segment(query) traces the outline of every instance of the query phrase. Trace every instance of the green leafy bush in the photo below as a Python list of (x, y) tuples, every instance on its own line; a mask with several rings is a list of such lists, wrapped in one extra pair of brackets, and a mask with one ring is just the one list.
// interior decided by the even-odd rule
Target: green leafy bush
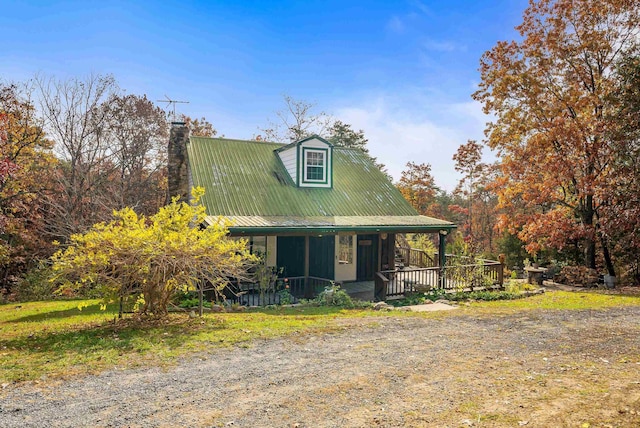
[(288, 289), (284, 289), (279, 291), (278, 290), (279, 304), (282, 305), (287, 305), (295, 303), (295, 299)]
[(471, 292), (457, 292), (446, 296), (446, 300), (455, 301), (478, 300), (485, 301), (506, 300), (510, 300), (517, 299), (523, 297), (523, 295), (519, 293), (510, 292), (506, 291), (475, 291)]
[(506, 292), (513, 293), (521, 293), (524, 291), (531, 291), (537, 288), (533, 285), (523, 281), (519, 281), (511, 279), (506, 283), (504, 287)]
[(354, 308), (355, 306), (353, 301), (346, 291), (342, 289), (338, 285), (334, 285), (326, 288), (323, 292), (321, 292), (314, 301), (320, 306), (337, 306), (345, 308)]
[[(177, 294), (173, 300), (175, 305), (181, 308), (187, 309), (199, 307), (199, 298), (196, 293), (190, 292), (182, 292)], [(203, 307), (210, 308), (212, 304), (211, 305), (211, 301), (203, 300)]]
[[(521, 290), (489, 291), (481, 291), (463, 292), (447, 293), (443, 290), (439, 289), (435, 289), (425, 293), (417, 293), (408, 295), (402, 299), (392, 300), (387, 303), (397, 307), (424, 304), (427, 300), (434, 301), (442, 300), (455, 301), (477, 300), (482, 301), (511, 300), (524, 297)], [(527, 290), (526, 284), (522, 289)]]

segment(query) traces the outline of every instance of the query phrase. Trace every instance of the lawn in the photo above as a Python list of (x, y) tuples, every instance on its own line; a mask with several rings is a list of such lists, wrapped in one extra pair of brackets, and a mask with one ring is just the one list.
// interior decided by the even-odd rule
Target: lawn
[(77, 301), (51, 301), (0, 305), (0, 382), (39, 380), (97, 372), (108, 368), (169, 364), (180, 356), (214, 347), (230, 346), (258, 338), (268, 338), (311, 331), (336, 330), (344, 328), (334, 321), (338, 318), (380, 315), (371, 311), (353, 311), (332, 307), (272, 309), (233, 313), (205, 314), (204, 318), (190, 318), (186, 313), (176, 313), (163, 320), (140, 322), (130, 317), (117, 321), (117, 309), (114, 304), (101, 311), (99, 300)]
[(640, 289), (635, 288), (632, 293), (627, 294), (604, 292), (597, 290), (589, 290), (581, 292), (553, 291), (527, 298), (512, 300), (503, 300), (487, 302), (474, 302), (471, 306), (477, 311), (490, 313), (511, 312), (523, 310), (582, 310), (591, 309), (596, 310), (624, 306), (640, 306)]
[(157, 366), (171, 365), (179, 357), (216, 347), (242, 346), (251, 340), (305, 334), (322, 331), (336, 331), (346, 328), (345, 319), (358, 317), (403, 316), (430, 317), (452, 317), (468, 315), (491, 316), (519, 311), (604, 309), (617, 306), (640, 305), (640, 296), (611, 295), (592, 292), (577, 293), (551, 292), (525, 299), (490, 302), (476, 302), (461, 306), (463, 310), (433, 313), (388, 312), (384, 313), (367, 310), (348, 310), (332, 307), (282, 308), (234, 313), (207, 314), (202, 318), (191, 318), (183, 313), (170, 315), (167, 319), (142, 323), (129, 316), (122, 320), (116, 320), (117, 308), (109, 305), (106, 310), (100, 310), (99, 301), (51, 301), (0, 305), (0, 383), (34, 380), (39, 381), (97, 372), (114, 367)]

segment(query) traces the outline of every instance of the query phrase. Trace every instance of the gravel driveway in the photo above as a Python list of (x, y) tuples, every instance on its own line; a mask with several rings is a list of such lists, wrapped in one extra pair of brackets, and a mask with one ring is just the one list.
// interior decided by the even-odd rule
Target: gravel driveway
[(629, 307), (599, 311), (532, 311), (493, 317), (457, 312), (431, 317), (386, 317), (343, 320), (345, 328), (336, 333), (293, 336), (285, 339), (252, 342), (249, 346), (219, 350), (187, 360), (169, 369), (114, 370), (98, 375), (46, 385), (25, 385), (0, 391), (0, 427), (67, 427), (90, 426), (119, 427), (225, 426), (242, 427), (417, 427), (504, 426), (640, 427), (640, 307)]

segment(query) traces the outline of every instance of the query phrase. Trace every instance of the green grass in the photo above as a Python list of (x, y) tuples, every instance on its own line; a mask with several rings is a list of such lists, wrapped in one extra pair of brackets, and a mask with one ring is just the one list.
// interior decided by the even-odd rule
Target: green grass
[[(142, 323), (130, 317), (114, 323), (118, 308), (111, 306), (101, 312), (98, 300), (88, 301), (55, 301), (0, 305), (0, 382), (33, 380), (99, 372), (107, 368), (152, 365), (163, 366), (175, 362), (176, 357), (216, 347), (228, 346), (261, 338), (270, 338), (299, 333), (337, 330), (345, 328), (336, 322), (336, 318), (379, 316), (380, 312), (339, 309), (334, 307), (293, 308), (251, 311), (239, 313), (206, 314), (203, 318), (190, 318), (183, 313), (170, 315), (167, 319)], [(81, 304), (86, 306), (81, 310), (77, 307)], [(395, 312), (395, 316), (408, 314)]]
[[(175, 363), (177, 358), (213, 348), (248, 343), (257, 338), (270, 338), (344, 329), (345, 323), (338, 321), (345, 318), (391, 316), (416, 316), (430, 318), (453, 317), (470, 313), (490, 316), (530, 310), (565, 310), (598, 309), (631, 305), (640, 306), (640, 296), (625, 296), (601, 294), (596, 292), (573, 293), (567, 292), (552, 292), (524, 299), (472, 303), (458, 311), (423, 313), (400, 312), (396, 311), (384, 313), (367, 310), (346, 310), (334, 307), (282, 308), (234, 313), (207, 314), (202, 318), (190, 318), (184, 314), (171, 314), (167, 319), (142, 323), (129, 316), (115, 324), (117, 309), (114, 305), (101, 312), (98, 300), (84, 301), (55, 301), (0, 305), (0, 383), (55, 378), (92, 373), (115, 367), (164, 366)], [(85, 305), (82, 310), (77, 307)]]
[(525, 310), (581, 310), (592, 309), (596, 310), (624, 306), (640, 306), (640, 295), (625, 295), (605, 294), (597, 291), (577, 292), (553, 291), (521, 299), (509, 300), (483, 301), (474, 302), (470, 304), (469, 309), (480, 312), (509, 312)]

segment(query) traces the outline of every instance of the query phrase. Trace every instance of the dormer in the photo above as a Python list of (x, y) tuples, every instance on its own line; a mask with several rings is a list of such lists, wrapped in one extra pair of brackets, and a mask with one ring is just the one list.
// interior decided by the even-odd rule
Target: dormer
[(282, 147), (275, 151), (294, 183), (299, 187), (316, 188), (332, 188), (333, 145), (324, 139), (315, 135), (306, 138)]

